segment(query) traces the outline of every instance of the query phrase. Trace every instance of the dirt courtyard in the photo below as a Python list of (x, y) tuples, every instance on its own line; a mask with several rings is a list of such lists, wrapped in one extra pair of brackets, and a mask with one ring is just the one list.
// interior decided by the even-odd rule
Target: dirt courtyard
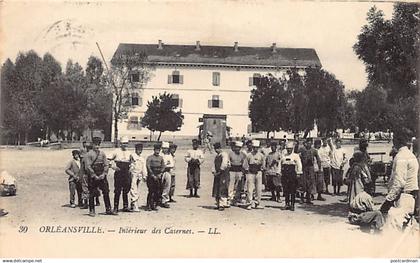
[[(64, 172), (65, 165), (71, 158), (71, 150), (52, 150), (36, 148), (24, 148), (23, 150), (13, 149), (0, 149), (0, 170), (5, 170), (17, 178), (17, 196), (0, 197), (0, 207), (10, 212), (7, 216), (0, 218), (0, 234), (1, 240), (0, 253), (1, 257), (12, 257), (17, 255), (29, 257), (199, 257), (384, 257), (419, 256), (419, 234), (402, 235), (393, 238), (383, 235), (371, 235), (348, 223), (346, 203), (339, 201), (344, 198), (345, 186), (342, 190), (343, 196), (324, 196), (327, 200), (323, 202), (315, 200), (313, 205), (297, 204), (295, 212), (283, 210), (284, 203), (269, 201), (270, 193), (263, 192), (263, 210), (247, 210), (237, 207), (232, 207), (222, 212), (214, 209), (214, 200), (211, 196), (212, 182), (211, 166), (215, 154), (207, 154), (202, 168), (200, 198), (188, 198), (188, 192), (185, 188), (186, 182), (186, 165), (183, 159), (187, 149), (179, 149), (176, 154), (176, 178), (175, 203), (168, 209), (160, 208), (158, 212), (142, 210), (138, 213), (126, 213), (120, 212), (118, 216), (104, 216), (103, 198), (97, 210), (98, 216), (94, 218), (87, 216), (88, 211), (69, 207), (69, 194), (67, 176)], [(71, 226), (83, 226), (100, 228), (99, 233), (64, 233), (56, 229)], [(386, 152), (385, 161), (389, 159), (390, 144), (371, 144), (369, 152)], [(111, 200), (113, 204), (113, 169), (108, 176)], [(142, 187), (141, 201), (144, 205), (147, 191), (145, 183)], [(384, 199), (382, 194), (374, 198), (378, 207)], [(351, 156), (354, 146), (345, 146), (347, 156)], [(380, 179), (377, 189), (384, 194), (385, 189)], [(143, 157), (150, 155), (152, 150), (144, 150)], [(105, 153), (110, 153), (113, 149), (104, 149)], [(139, 233), (128, 233), (130, 229)], [(47, 225), (51, 231), (46, 233)]]

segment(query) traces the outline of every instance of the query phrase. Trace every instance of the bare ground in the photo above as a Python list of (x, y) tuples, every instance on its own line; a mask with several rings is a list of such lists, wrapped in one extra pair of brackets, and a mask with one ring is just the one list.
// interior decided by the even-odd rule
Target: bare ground
[[(99, 216), (92, 218), (87, 215), (87, 210), (73, 209), (68, 206), (69, 200), (67, 177), (64, 173), (64, 166), (71, 157), (71, 150), (32, 149), (0, 149), (0, 170), (6, 170), (17, 178), (18, 191), (16, 196), (0, 198), (0, 207), (8, 211), (10, 215), (0, 218), (0, 256), (5, 257), (17, 256), (46, 257), (177, 257), (350, 257), (388, 257), (419, 256), (419, 232), (390, 237), (386, 235), (373, 235), (362, 232), (358, 227), (347, 223), (347, 211), (346, 204), (339, 201), (345, 196), (326, 196), (326, 202), (314, 201), (314, 205), (298, 205), (295, 212), (283, 210), (284, 202), (280, 204), (269, 200), (269, 193), (265, 192), (262, 199), (265, 209), (248, 211), (235, 206), (222, 212), (214, 210), (214, 201), (211, 197), (212, 179), (210, 164), (214, 155), (207, 154), (202, 170), (202, 186), (199, 199), (187, 197), (184, 155), (186, 150), (181, 149), (177, 152), (176, 161), (177, 181), (175, 197), (177, 201), (170, 209), (161, 209), (157, 212), (124, 213), (120, 212), (118, 216), (105, 216), (103, 204), (97, 210)], [(105, 233), (93, 234), (40, 233), (47, 226), (80, 226), (101, 227)], [(121, 226), (147, 230), (145, 234), (117, 234)], [(389, 151), (391, 146), (387, 144), (371, 144), (370, 151)], [(108, 177), (111, 193), (111, 204), (113, 201), (113, 175), (111, 171)], [(144, 204), (147, 191), (146, 186), (142, 185), (142, 201)], [(18, 233), (21, 226), (28, 226), (28, 233)], [(385, 193), (384, 183), (379, 182), (378, 188), (380, 192)], [(208, 234), (210, 228), (217, 228), (218, 235)], [(374, 198), (378, 206), (383, 200), (383, 195)], [(354, 147), (346, 147), (347, 156), (351, 156)], [(151, 234), (153, 228), (162, 229), (160, 234)], [(171, 234), (176, 230), (186, 230), (185, 234)], [(150, 154), (151, 150), (145, 150), (144, 156)], [(190, 230), (193, 234), (186, 233)]]

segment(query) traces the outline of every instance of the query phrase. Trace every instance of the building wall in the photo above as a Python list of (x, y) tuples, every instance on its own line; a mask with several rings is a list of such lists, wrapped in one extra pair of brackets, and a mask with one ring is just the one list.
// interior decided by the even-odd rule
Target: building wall
[[(219, 67), (209, 68), (187, 67), (157, 67), (153, 72), (153, 76), (144, 88), (136, 90), (140, 98), (140, 105), (132, 109), (128, 115), (129, 118), (133, 116), (141, 118), (147, 109), (147, 103), (151, 98), (165, 92), (177, 94), (182, 101), (181, 109), (184, 116), (184, 123), (180, 131), (174, 132), (165, 132), (164, 135), (175, 136), (197, 136), (198, 134), (199, 118), (203, 117), (203, 114), (223, 114), (227, 115), (226, 123), (231, 129), (231, 136), (241, 136), (248, 133), (250, 122), (248, 115), (248, 106), (250, 99), (250, 91), (255, 86), (250, 86), (250, 79), (256, 73), (263, 75), (270, 73), (278, 77), (284, 74), (286, 69), (279, 70), (251, 69), (240, 69)], [(120, 122), (119, 127), (119, 135), (123, 136), (127, 136), (131, 139), (147, 139), (151, 132), (146, 128), (132, 129), (128, 129), (129, 119), (125, 119)], [(174, 70), (178, 71), (182, 78), (183, 84), (168, 84), (168, 75), (172, 75)], [(222, 103), (222, 108), (208, 108), (208, 100), (211, 100), (213, 95), (218, 95)], [(220, 86), (214, 86), (213, 84), (213, 72), (220, 72)]]

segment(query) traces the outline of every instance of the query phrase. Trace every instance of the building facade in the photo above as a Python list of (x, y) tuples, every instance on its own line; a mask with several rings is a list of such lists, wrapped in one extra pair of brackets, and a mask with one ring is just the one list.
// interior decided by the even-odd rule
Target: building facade
[[(252, 126), (248, 114), (248, 107), (250, 99), (250, 92), (255, 86), (260, 76), (270, 73), (276, 76), (282, 76), (289, 68), (298, 68), (302, 73), (306, 67), (320, 67), (321, 63), (314, 49), (278, 48), (274, 44), (270, 47), (240, 47), (237, 42), (232, 46), (202, 46), (199, 41), (194, 45), (166, 45), (159, 41), (158, 45), (144, 44), (120, 44), (115, 53), (113, 59), (126, 53), (143, 52), (147, 55), (147, 62), (153, 64), (152, 78), (141, 88), (136, 88), (131, 95), (131, 102), (133, 106), (127, 117), (118, 124), (120, 136), (127, 136), (132, 140), (141, 140), (148, 139), (151, 131), (141, 126), (140, 122), (147, 108), (147, 103), (152, 97), (166, 92), (172, 94), (184, 116), (183, 125), (179, 131), (173, 132), (165, 132), (165, 136), (198, 136), (201, 129), (213, 132), (218, 142), (226, 137), (225, 130), (232, 136), (239, 136), (250, 134)], [(134, 71), (131, 80), (134, 86), (139, 82), (139, 77)]]

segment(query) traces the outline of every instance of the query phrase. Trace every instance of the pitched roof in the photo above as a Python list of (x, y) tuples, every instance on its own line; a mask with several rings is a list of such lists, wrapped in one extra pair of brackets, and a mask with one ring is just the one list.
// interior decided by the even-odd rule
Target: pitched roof
[(305, 67), (314, 66), (321, 66), (321, 63), (315, 50), (311, 48), (277, 48), (275, 53), (271, 47), (247, 47), (239, 46), (237, 51), (231, 46), (210, 46), (200, 45), (200, 49), (196, 51), (196, 45), (170, 45), (162, 44), (164, 48), (159, 49), (157, 44), (136, 44), (120, 43), (114, 54), (113, 59), (124, 54), (145, 53), (149, 62), (174, 63), (188, 63), (211, 64), (224, 64), (245, 65), (268, 66), (284, 67), (291, 66)]

